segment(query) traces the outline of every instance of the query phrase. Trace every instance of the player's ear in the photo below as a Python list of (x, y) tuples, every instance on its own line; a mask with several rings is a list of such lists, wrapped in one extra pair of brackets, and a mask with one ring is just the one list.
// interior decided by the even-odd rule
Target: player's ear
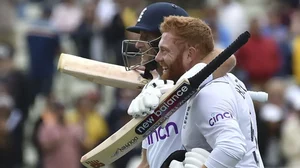
[(187, 57), (189, 64), (192, 64), (193, 62), (194, 59), (195, 61), (196, 55), (196, 48), (195, 48), (191, 46), (189, 46), (188, 51), (188, 57)]

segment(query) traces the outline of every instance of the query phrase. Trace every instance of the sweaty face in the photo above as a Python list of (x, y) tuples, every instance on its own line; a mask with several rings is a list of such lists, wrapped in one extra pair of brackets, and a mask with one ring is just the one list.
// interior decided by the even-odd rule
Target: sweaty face
[(184, 56), (185, 58), (187, 52), (185, 51), (186, 47), (185, 48), (185, 43), (180, 40), (172, 34), (167, 32), (168, 33), (163, 33), (162, 37), (159, 43), (159, 52), (156, 57), (155, 60), (159, 63), (163, 70), (161, 77), (161, 79), (168, 80), (172, 80), (176, 82), (185, 72), (186, 71), (184, 67)]

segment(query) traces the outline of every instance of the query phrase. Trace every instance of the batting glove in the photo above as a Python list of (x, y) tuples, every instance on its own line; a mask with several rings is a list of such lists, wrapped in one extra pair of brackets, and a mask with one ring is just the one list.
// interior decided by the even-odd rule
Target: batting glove
[(207, 151), (201, 148), (193, 148), (190, 152), (186, 152), (185, 156), (185, 160), (182, 162), (180, 162), (176, 160), (174, 160), (171, 162), (169, 167), (172, 168), (201, 168), (204, 164), (210, 153)]
[(146, 85), (145, 86), (142, 91), (131, 103), (128, 109), (128, 114), (134, 117), (135, 118), (145, 116), (153, 113), (155, 109), (159, 104), (160, 97), (171, 88), (174, 86), (174, 82), (171, 80), (161, 80), (157, 78), (151, 81)]

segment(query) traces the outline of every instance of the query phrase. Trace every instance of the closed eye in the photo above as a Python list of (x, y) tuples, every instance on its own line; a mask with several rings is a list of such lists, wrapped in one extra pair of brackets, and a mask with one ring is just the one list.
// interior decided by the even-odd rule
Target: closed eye
[(164, 47), (159, 47), (159, 51), (162, 53), (164, 53), (168, 51), (169, 50)]

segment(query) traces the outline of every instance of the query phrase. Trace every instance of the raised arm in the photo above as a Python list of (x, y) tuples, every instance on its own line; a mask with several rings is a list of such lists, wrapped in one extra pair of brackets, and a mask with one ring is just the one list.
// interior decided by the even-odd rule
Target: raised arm
[[(213, 78), (215, 79), (223, 76), (227, 73), (229, 72), (235, 67), (236, 63), (236, 57), (233, 55), (228, 59), (214, 72), (213, 73)], [(208, 64), (210, 62), (216, 57), (224, 50), (217, 48), (216, 48), (206, 57), (201, 62)]]

